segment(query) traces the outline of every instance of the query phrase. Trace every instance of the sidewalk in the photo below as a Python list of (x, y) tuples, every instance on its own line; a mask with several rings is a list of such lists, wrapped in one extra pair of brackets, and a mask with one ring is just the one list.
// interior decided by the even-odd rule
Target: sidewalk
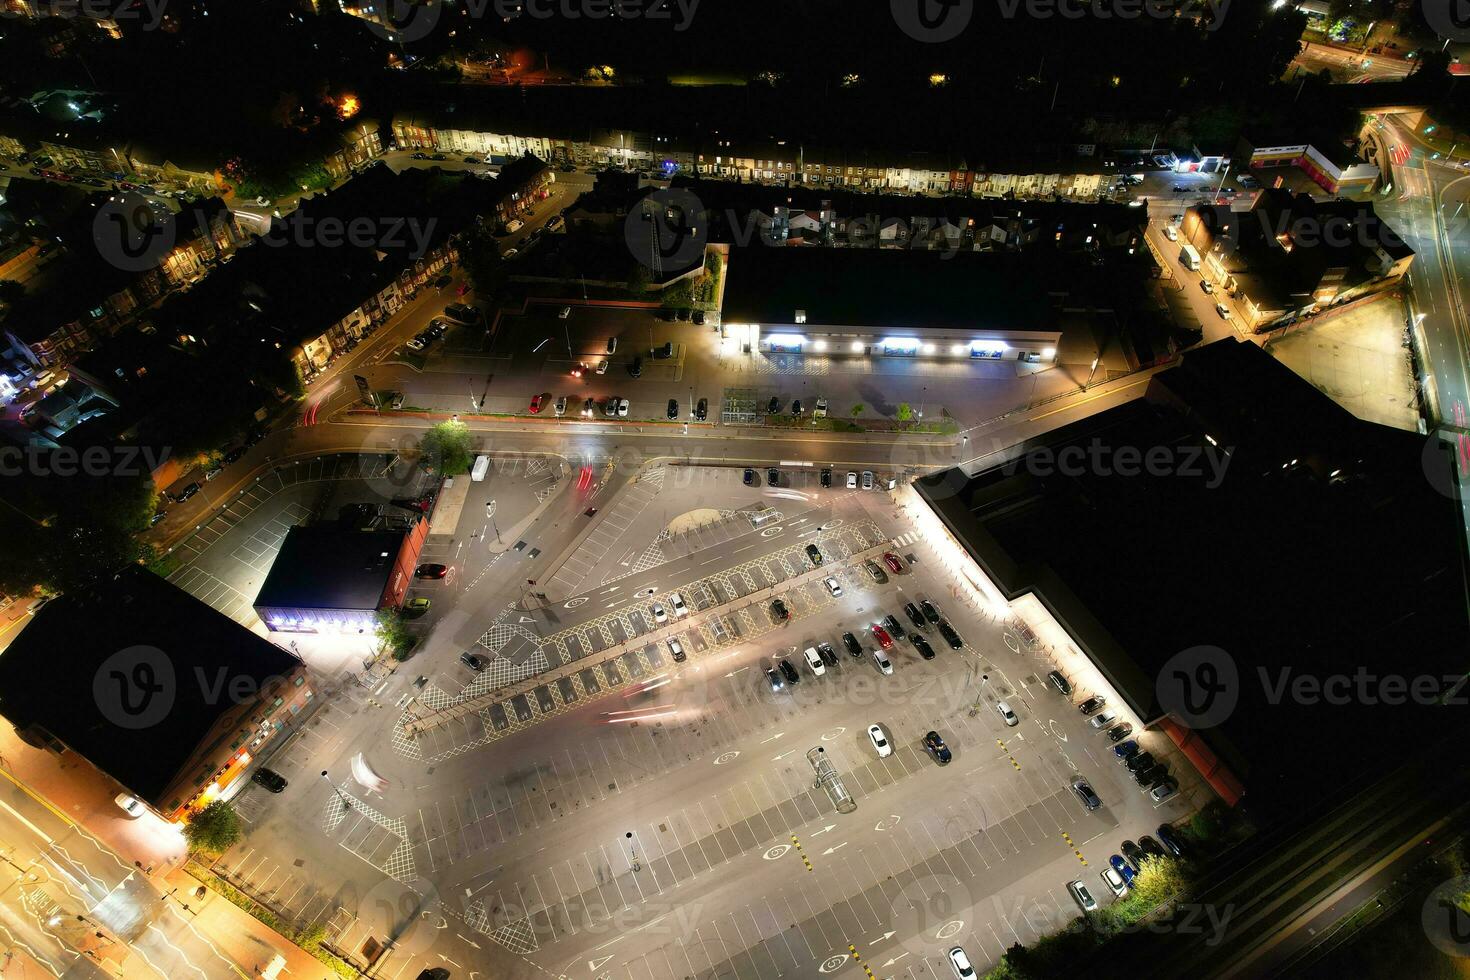
[[(162, 882), (169, 897), (183, 908), (183, 915), (192, 919), (192, 925), (207, 937), (218, 950), (236, 964), (242, 977), (258, 977), (276, 954), (287, 960), (281, 976), (297, 980), (334, 980), (336, 975), (333, 970), (296, 944), (200, 882), (193, 874), (181, 868), (170, 872)], [(205, 891), (203, 899), (196, 898), (201, 888)]]

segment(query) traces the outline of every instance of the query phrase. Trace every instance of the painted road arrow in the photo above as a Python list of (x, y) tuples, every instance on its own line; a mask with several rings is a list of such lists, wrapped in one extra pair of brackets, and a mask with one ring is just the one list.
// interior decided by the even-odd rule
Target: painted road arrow
[(892, 938), (897, 933), (894, 931), (888, 931), (878, 938), (869, 941), (869, 945), (874, 945)]
[(779, 761), (784, 758), (798, 751), (797, 749), (793, 749), (774, 757), (773, 757), (772, 761)]
[(588, 962), (589, 969), (594, 972), (614, 957), (610, 956), (607, 956), (600, 959), (590, 960)]
[(885, 968), (889, 967), (893, 965), (903, 958), (909, 955), (908, 951), (905, 952), (886, 961), (882, 966)]
[(843, 843), (828, 848), (823, 852), (823, 856), (827, 856), (832, 854), (836, 851), (847, 845), (848, 842), (841, 842)]
[[(785, 732), (778, 732), (766, 739), (762, 740), (761, 744), (765, 744), (784, 736)], [(728, 674), (725, 676), (732, 676), (732, 674)]]
[(813, 832), (808, 836), (815, 836), (834, 830), (836, 825), (826, 825), (820, 830)]

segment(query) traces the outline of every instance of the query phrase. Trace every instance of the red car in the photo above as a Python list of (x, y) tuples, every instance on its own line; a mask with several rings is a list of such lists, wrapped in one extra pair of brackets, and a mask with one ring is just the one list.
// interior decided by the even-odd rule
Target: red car
[(539, 414), (542, 407), (544, 395), (538, 394), (533, 397), (530, 403), (529, 410), (531, 414)]
[(893, 641), (889, 633), (881, 626), (874, 623), (871, 627), (871, 631), (883, 649), (888, 649), (892, 647)]
[(902, 573), (902, 564), (898, 556), (890, 552), (885, 552), (883, 556), (884, 561), (890, 570), (895, 573)]
[(435, 563), (420, 564), (415, 571), (415, 577), (421, 579), (443, 579), (447, 574), (447, 566)]

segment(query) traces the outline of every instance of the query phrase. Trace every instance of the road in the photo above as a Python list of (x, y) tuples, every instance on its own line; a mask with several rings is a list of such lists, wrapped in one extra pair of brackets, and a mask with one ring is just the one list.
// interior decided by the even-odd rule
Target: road
[(179, 904), (158, 891), (143, 874), (73, 822), (3, 773), (0, 804), (0, 858), (14, 873), (0, 892), (0, 929), (7, 943), (21, 948), (53, 973), (91, 980), (111, 976), (154, 976), (167, 980), (196, 976), (213, 979), (241, 976), (234, 964), (197, 930)]

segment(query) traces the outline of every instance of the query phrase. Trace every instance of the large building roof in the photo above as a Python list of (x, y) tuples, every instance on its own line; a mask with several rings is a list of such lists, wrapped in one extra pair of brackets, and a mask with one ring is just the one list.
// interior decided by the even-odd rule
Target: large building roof
[(811, 325), (906, 329), (932, 327), (985, 331), (1055, 330), (1038, 263), (1018, 254), (947, 253), (900, 249), (779, 248), (754, 245), (730, 250), (723, 317), (726, 322), (794, 326), (798, 309), (805, 312), (805, 322)]
[[(1461, 674), (1470, 637), (1464, 566), (1465, 531), (1448, 493), (1450, 461), (1417, 436), (1355, 419), (1256, 345), (1225, 340), (1184, 354), (1183, 364), (1153, 377), (1146, 396), (1016, 447), (1008, 461), (970, 476), (956, 469), (917, 484), (920, 492), (1008, 597), (1033, 592), (1069, 631), (1138, 715), (1148, 721), (1163, 716), (1155, 685), (1162, 667), (1179, 652), (1206, 645), (1225, 649), (1239, 667), (1241, 704), (1224, 724), (1200, 733), (1251, 789), (1289, 795), (1349, 777), (1421, 724), (1433, 728), (1435, 714), (1357, 703), (1313, 706), (1271, 699), (1264, 677), (1275, 683), (1280, 670), (1323, 676), (1364, 669), (1376, 675)], [(1142, 461), (1152, 451), (1164, 462), (1135, 476), (1116, 474), (1125, 452)], [(1062, 467), (1070, 452), (1079, 463)]]
[(381, 530), (363, 531), (331, 523), (291, 527), (255, 600), (256, 608), (356, 610), (375, 610), (381, 606), (408, 530)]
[[(134, 793), (163, 808), (162, 794), (234, 702), (217, 692), (258, 686), (298, 668), (300, 660), (143, 568), (131, 565), (88, 592), (62, 595), (41, 608), (0, 657), (0, 711), (19, 731), (41, 728)], [(143, 687), (158, 687), (151, 701)]]

